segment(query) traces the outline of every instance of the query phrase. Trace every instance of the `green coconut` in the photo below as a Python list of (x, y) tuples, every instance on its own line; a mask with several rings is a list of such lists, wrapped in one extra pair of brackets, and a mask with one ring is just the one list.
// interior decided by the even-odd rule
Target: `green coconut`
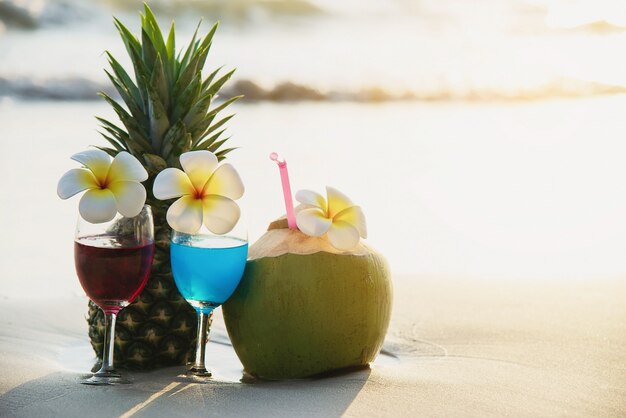
[(223, 306), (224, 320), (234, 348), (247, 373), (255, 377), (272, 380), (302, 378), (321, 374), (335, 370), (365, 366), (373, 361), (381, 349), (390, 319), (392, 299), (392, 288), (389, 269), (384, 257), (362, 242), (351, 252), (341, 252), (332, 247), (325, 237), (309, 237), (297, 230), (289, 230), (284, 219), (271, 224), (268, 230), (249, 250), (249, 259), (241, 282), (234, 294)]

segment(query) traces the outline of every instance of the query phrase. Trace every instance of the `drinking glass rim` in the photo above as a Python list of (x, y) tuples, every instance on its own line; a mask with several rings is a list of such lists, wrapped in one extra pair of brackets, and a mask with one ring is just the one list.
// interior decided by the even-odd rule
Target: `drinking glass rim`
[(97, 225), (111, 222), (117, 218), (118, 219), (124, 218), (131, 219), (135, 218), (141, 215), (144, 211), (149, 213), (152, 217), (152, 206), (146, 203), (142, 206), (142, 207), (138, 214), (133, 217), (129, 217), (122, 215), (118, 210), (116, 213), (114, 217), (109, 221), (97, 223), (93, 223), (84, 219), (80, 213), (78, 215), (79, 220), (85, 223), (93, 225)]
[[(171, 228), (170, 234), (170, 238), (174, 239), (175, 236), (180, 237), (197, 237), (213, 239), (214, 238), (218, 239), (221, 238), (231, 238), (242, 241), (247, 242), (249, 241), (248, 236), (248, 232), (246, 229), (244, 234), (241, 228), (233, 228), (233, 230), (223, 234), (217, 234), (212, 232), (205, 227), (203, 227), (194, 233), (189, 233), (176, 230)], [(233, 232), (237, 229), (240, 230), (237, 232)]]
[(85, 220), (79, 212), (74, 234), (74, 242), (96, 248), (107, 248), (96, 245), (91, 245), (83, 241), (89, 241), (89, 238), (108, 237), (115, 237), (118, 235), (112, 232), (109, 232), (106, 228), (111, 226), (122, 220), (130, 220), (133, 222), (145, 218), (150, 220), (150, 239), (142, 235), (141, 240), (136, 240), (136, 245), (123, 245), (118, 248), (130, 248), (156, 244), (156, 240), (154, 234), (154, 217), (151, 206), (145, 202), (138, 214), (132, 217), (128, 217), (123, 215), (119, 212), (109, 221), (98, 223), (93, 223)]

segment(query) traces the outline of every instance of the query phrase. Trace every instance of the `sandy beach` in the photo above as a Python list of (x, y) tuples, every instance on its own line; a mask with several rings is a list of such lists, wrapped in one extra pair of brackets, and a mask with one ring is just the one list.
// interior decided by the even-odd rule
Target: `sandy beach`
[[(626, 282), (622, 274), (623, 224), (620, 199), (613, 194), (623, 167), (617, 153), (602, 150), (618, 150), (624, 123), (606, 116), (612, 134), (596, 137), (597, 151), (589, 151), (585, 138), (591, 134), (590, 120), (623, 102), (621, 97), (594, 100), (511, 105), (500, 111), (505, 120), (519, 123), (507, 146), (496, 143), (496, 134), (505, 127), (482, 127), (485, 137), (469, 148), (457, 134), (490, 119), (494, 108), (486, 105), (281, 105), (239, 106), (237, 110), (242, 121), (235, 129), (244, 146), (231, 160), (241, 167), (249, 192), (244, 208), (253, 242), (282, 208), (275, 167), (263, 165), (267, 151), (283, 145), (292, 162), (292, 182), (308, 188), (338, 178), (369, 210), (371, 244), (386, 254), (394, 272), (395, 299), (391, 325), (382, 354), (370, 369), (322, 379), (287, 382), (242, 384), (242, 368), (231, 347), (218, 311), (206, 357), (217, 378), (209, 385), (190, 385), (177, 380), (181, 367), (131, 375), (136, 384), (120, 388), (87, 388), (77, 383), (95, 361), (86, 336), (86, 299), (75, 276), (72, 254), (72, 237), (77, 207), (71, 202), (59, 202), (54, 193), (57, 178), (73, 163), (67, 158), (72, 152), (97, 141), (92, 115), (107, 112), (102, 104), (3, 103), (0, 114), (5, 152), (0, 156), (4, 191), (12, 198), (0, 207), (6, 223), (2, 249), (0, 305), (0, 411), (2, 416), (249, 416), (623, 416), (626, 410)], [(353, 175), (351, 166), (340, 163), (346, 154), (365, 161), (376, 161), (376, 150), (338, 142), (335, 155), (307, 145), (323, 131), (332, 129), (331, 113), (356, 122), (358, 114), (370, 115), (368, 125), (347, 124), (340, 129), (368, 142), (390, 126), (404, 134), (396, 143), (405, 149), (393, 162), (381, 163), (386, 176), (365, 172), (366, 185)], [(544, 184), (545, 178), (563, 182), (585, 176), (593, 179), (577, 184), (598, 198), (593, 203), (574, 196), (574, 189), (561, 189), (561, 200), (542, 211), (518, 205), (519, 200), (542, 200), (554, 186)], [(576, 117), (577, 128), (565, 126), (536, 137), (527, 135), (543, 124), (545, 112), (562, 112)], [(283, 116), (299, 133), (299, 143), (286, 143), (272, 122)], [(518, 153), (510, 170), (480, 151), (494, 146), (501, 154)], [(528, 164), (536, 169), (524, 178), (529, 187), (508, 189), (504, 186), (518, 180), (518, 169)], [(6, 138), (29, 138), (36, 153), (18, 160), (21, 143)], [(551, 164), (563, 151), (562, 137), (567, 136), (569, 161), (561, 161), (556, 172)], [(415, 180), (413, 184), (390, 182), (394, 168)], [(605, 216), (580, 224), (586, 213), (594, 209)], [(425, 118), (418, 133), (412, 130), (414, 115)], [(312, 162), (327, 157), (328, 170), (322, 171)], [(579, 175), (577, 162), (584, 161), (594, 166)], [(518, 152), (528, 146), (541, 148), (544, 154)], [(469, 200), (465, 189), (469, 183), (479, 200)], [(501, 177), (483, 181), (491, 170), (500, 170)], [(386, 192), (384, 200), (368, 191), (373, 187)], [(31, 190), (41, 190), (39, 202), (33, 204)], [(388, 217), (389, 208), (397, 208), (401, 218)], [(397, 230), (415, 240), (397, 240)], [(456, 157), (471, 151), (471, 161)], [(607, 179), (615, 183), (595, 189)], [(71, 117), (72, 124), (56, 123)]]
[(35, 304), (29, 300), (2, 300), (0, 315), (0, 410), (5, 417), (94, 416), (164, 416), (470, 416), (622, 416), (626, 411), (626, 332), (626, 306), (623, 302), (626, 286), (623, 281), (602, 280), (549, 283), (533, 281), (525, 283), (482, 281), (465, 281), (419, 277), (403, 277), (395, 279), (396, 295), (392, 325), (382, 353), (370, 369), (320, 379), (280, 382), (241, 383), (241, 366), (232, 350), (220, 314), (216, 319), (206, 358), (217, 377), (209, 384), (188, 384), (176, 378), (184, 368), (170, 368), (148, 373), (131, 373), (134, 384), (127, 387), (87, 387), (77, 382), (93, 361), (83, 323), (85, 299), (76, 298)]
[(163, 24), (174, 18), (181, 45), (189, 39), (199, 17), (222, 22), (206, 68), (239, 69), (218, 100), (242, 92), (249, 97), (228, 108), (236, 114), (226, 131), (235, 150), (227, 157), (241, 175), (247, 191), (239, 204), (251, 244), (285, 211), (277, 168), (267, 157), (274, 150), (288, 160), (292, 188), (322, 191), (327, 184), (343, 191), (362, 207), (367, 218), (368, 244), (385, 255), (391, 268), (395, 295), (390, 328), (381, 354), (369, 368), (320, 378), (277, 382), (242, 382), (243, 371), (217, 309), (206, 359), (215, 376), (209, 384), (191, 384), (179, 379), (183, 366), (127, 375), (135, 382), (125, 387), (88, 387), (78, 383), (96, 361), (87, 336), (87, 300), (74, 271), (73, 246), (78, 200), (60, 201), (56, 193), (58, 179), (77, 164), (68, 157), (93, 145), (103, 145), (94, 115), (116, 120), (111, 108), (96, 96), (96, 90), (113, 91), (102, 69), (106, 64), (105, 49), (129, 64), (110, 18), (115, 15), (136, 31), (139, 20), (134, 5), (118, 0), (0, 0), (0, 217), (3, 221), (0, 245), (0, 417), (151, 417), (238, 416), (372, 417), (458, 416), (462, 417), (541, 416), (626, 417), (626, 163), (625, 73), (626, 8), (612, 0), (570, 3), (547, 0), (416, 1), (242, 0), (221, 1), (151, 0)]

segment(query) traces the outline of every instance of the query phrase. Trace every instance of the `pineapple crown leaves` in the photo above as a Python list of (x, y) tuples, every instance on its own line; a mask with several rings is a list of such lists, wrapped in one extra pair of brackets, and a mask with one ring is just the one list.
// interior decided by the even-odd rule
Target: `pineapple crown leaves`
[(210, 150), (221, 160), (235, 148), (222, 148), (229, 138), (220, 138), (225, 131), (224, 126), (234, 115), (218, 118), (218, 114), (242, 96), (229, 98), (216, 107), (210, 108), (219, 91), (232, 75), (234, 70), (218, 77), (221, 66), (203, 79), (202, 73), (219, 23), (215, 24), (204, 38), (198, 38), (199, 23), (187, 48), (176, 53), (175, 28), (173, 21), (166, 39), (163, 34), (151, 9), (144, 3), (144, 12), (141, 16), (141, 41), (117, 19), (113, 18), (132, 63), (134, 76), (133, 78), (110, 53), (106, 52), (111, 71), (104, 70), (121, 98), (123, 105), (105, 93), (99, 93), (112, 107), (122, 123), (123, 128), (103, 118), (97, 118), (101, 125), (101, 134), (109, 143), (110, 147), (98, 147), (113, 156), (122, 151), (127, 151), (143, 161), (152, 176), (168, 166), (178, 167), (180, 154), (193, 150)]

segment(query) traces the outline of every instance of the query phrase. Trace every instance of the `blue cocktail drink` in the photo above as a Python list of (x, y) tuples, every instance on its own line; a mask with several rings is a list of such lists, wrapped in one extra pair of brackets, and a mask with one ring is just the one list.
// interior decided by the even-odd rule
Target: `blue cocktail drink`
[(172, 269), (176, 284), (181, 294), (196, 310), (200, 310), (205, 313), (210, 313), (213, 309), (226, 301), (232, 294), (238, 285), (244, 271), (248, 249), (248, 243), (241, 239), (225, 236), (179, 235), (171, 243), (170, 249)]

